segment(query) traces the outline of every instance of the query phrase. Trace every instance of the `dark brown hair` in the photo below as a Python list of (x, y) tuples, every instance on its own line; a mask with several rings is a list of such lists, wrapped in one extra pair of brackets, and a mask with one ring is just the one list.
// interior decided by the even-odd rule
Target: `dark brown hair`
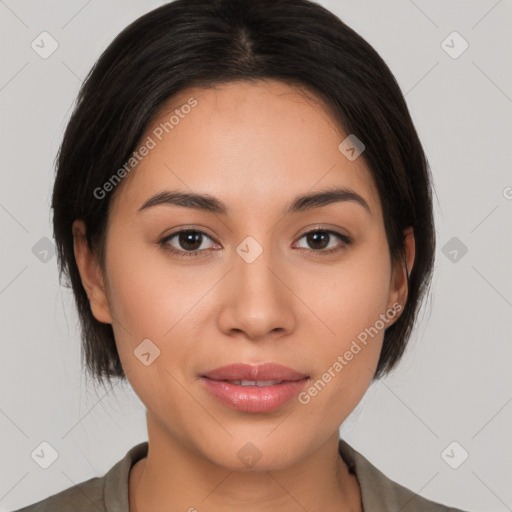
[(383, 60), (365, 40), (324, 7), (307, 0), (176, 0), (145, 14), (123, 30), (101, 55), (83, 83), (59, 150), (52, 202), (54, 231), (60, 276), (68, 276), (76, 300), (82, 332), (82, 356), (89, 373), (103, 383), (104, 378), (125, 377), (118, 354), (111, 325), (98, 322), (93, 316), (75, 261), (71, 226), (75, 219), (82, 219), (86, 224), (87, 242), (104, 263), (104, 246), (109, 207), (115, 189), (101, 200), (93, 193), (127, 162), (148, 125), (165, 102), (178, 93), (191, 87), (209, 87), (231, 81), (273, 79), (310, 90), (326, 104), (344, 132), (356, 135), (367, 147), (362, 155), (373, 177), (380, 195), (388, 244), (393, 263), (404, 259), (403, 229), (413, 226), (416, 245), (415, 263), (408, 279), (408, 298), (400, 318), (385, 331), (383, 346), (374, 379), (378, 379), (392, 369), (400, 359), (410, 336), (421, 301), (430, 283), (435, 250), (430, 169), (403, 96), (393, 75)]

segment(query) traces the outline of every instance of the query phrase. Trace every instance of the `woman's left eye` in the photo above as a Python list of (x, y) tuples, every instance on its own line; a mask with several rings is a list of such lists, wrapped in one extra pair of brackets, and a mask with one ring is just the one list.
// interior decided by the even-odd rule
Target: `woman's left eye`
[[(189, 229), (175, 232), (162, 239), (159, 243), (164, 249), (180, 257), (193, 257), (198, 256), (204, 251), (208, 249), (203, 246), (203, 237), (213, 242), (210, 236), (201, 231)], [(309, 252), (317, 252), (321, 254), (332, 253), (338, 251), (351, 244), (351, 240), (347, 236), (331, 230), (320, 229), (316, 229), (303, 234), (299, 240), (306, 238), (307, 243), (313, 248), (304, 248)], [(334, 236), (343, 242), (330, 247), (328, 246)], [(178, 247), (172, 244), (173, 239), (176, 239)]]
[[(299, 240), (306, 237), (307, 243), (314, 249), (306, 248), (309, 252), (318, 252), (321, 254), (327, 254), (339, 251), (351, 244), (350, 238), (340, 233), (330, 230), (320, 229), (316, 229), (303, 234)], [(333, 236), (344, 242), (330, 247), (328, 243), (332, 241)]]

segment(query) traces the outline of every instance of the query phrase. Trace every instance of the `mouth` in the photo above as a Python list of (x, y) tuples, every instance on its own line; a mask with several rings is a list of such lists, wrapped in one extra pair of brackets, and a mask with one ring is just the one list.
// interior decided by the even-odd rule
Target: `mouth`
[(244, 386), (256, 386), (261, 387), (277, 385), (287, 381), (282, 381), (268, 380), (264, 381), (262, 380), (258, 381), (244, 380), (224, 380), (221, 382), (230, 382), (228, 383)]
[[(309, 376), (284, 365), (274, 363), (256, 364), (236, 363), (214, 369), (205, 373), (201, 376), (218, 381), (225, 381), (236, 382), (243, 385), (257, 385), (258, 382), (271, 382), (271, 384), (278, 384), (284, 381), (297, 381)], [(242, 384), (245, 382), (250, 384)]]
[(238, 363), (214, 369), (200, 376), (206, 390), (226, 406), (245, 412), (257, 413), (270, 412), (282, 407), (301, 391), (309, 379), (309, 376), (282, 365), (272, 363), (256, 365)]

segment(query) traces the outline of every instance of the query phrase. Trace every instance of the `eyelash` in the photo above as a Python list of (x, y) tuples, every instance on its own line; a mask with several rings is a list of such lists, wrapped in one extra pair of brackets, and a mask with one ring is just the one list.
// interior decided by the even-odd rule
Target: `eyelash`
[[(202, 231), (197, 229), (184, 229), (174, 232), (161, 239), (158, 243), (164, 250), (179, 257), (187, 258), (200, 256), (202, 252), (207, 249), (190, 251), (179, 250), (167, 244), (167, 242), (176, 236), (182, 233), (194, 233), (203, 235), (213, 241), (213, 240), (209, 235)], [(307, 232), (302, 235), (299, 240), (308, 235), (308, 234), (321, 232), (338, 237), (342, 241), (344, 245), (329, 249), (314, 250), (301, 248), (309, 253), (314, 253), (322, 255), (328, 255), (342, 250), (347, 246), (351, 245), (352, 241), (349, 237), (338, 232), (326, 229), (321, 229), (317, 228)]]

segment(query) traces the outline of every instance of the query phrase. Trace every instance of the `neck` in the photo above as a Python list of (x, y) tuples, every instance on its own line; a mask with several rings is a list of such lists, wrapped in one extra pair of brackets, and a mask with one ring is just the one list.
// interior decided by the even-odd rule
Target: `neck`
[(137, 462), (130, 473), (129, 482), (130, 512), (145, 512), (155, 510), (172, 510), (221, 512), (227, 510), (246, 510), (252, 512), (319, 510), (343, 512), (362, 512), (360, 488), (356, 476), (352, 474), (338, 452), (338, 435), (337, 431), (312, 454), (285, 468), (270, 470), (232, 471), (217, 465), (185, 447), (160, 429), (156, 422), (151, 422), (148, 416), (149, 448), (147, 457)]

